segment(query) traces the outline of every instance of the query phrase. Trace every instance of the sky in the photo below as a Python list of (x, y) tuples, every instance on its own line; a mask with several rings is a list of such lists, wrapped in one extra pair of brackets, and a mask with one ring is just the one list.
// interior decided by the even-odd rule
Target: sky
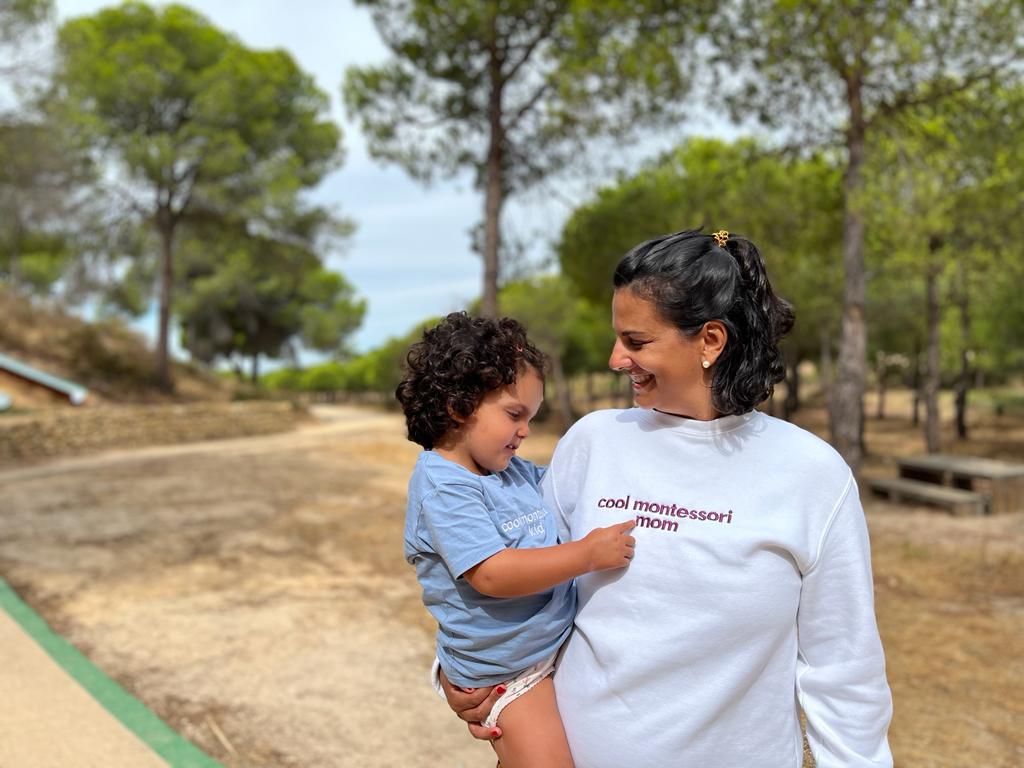
[[(367, 351), (393, 336), (404, 335), (421, 320), (465, 307), (480, 293), (482, 269), (480, 258), (470, 250), (469, 230), (481, 220), (483, 203), (468, 177), (426, 186), (413, 181), (396, 165), (385, 166), (370, 158), (355, 123), (346, 118), (339, 90), (346, 66), (375, 64), (387, 60), (389, 53), (377, 34), (368, 12), (347, 0), (185, 0), (188, 5), (254, 49), (285, 48), (332, 100), (332, 116), (343, 128), (346, 159), (312, 194), (317, 203), (333, 205), (342, 215), (355, 221), (357, 228), (342, 252), (328, 255), (328, 265), (345, 275), (369, 305), (362, 327), (351, 340), (356, 351)], [(565, 185), (566, 194), (554, 196), (540, 192), (508, 205), (502, 221), (508, 230), (531, 241), (530, 255), (537, 262), (550, 256), (552, 242), (573, 205), (584, 201), (588, 185)], [(56, 0), (58, 22), (115, 4), (109, 0)], [(671, 143), (670, 136), (649, 141), (646, 155)], [(147, 317), (142, 320), (146, 332), (156, 322)], [(726, 126), (716, 125), (715, 132), (721, 134)]]

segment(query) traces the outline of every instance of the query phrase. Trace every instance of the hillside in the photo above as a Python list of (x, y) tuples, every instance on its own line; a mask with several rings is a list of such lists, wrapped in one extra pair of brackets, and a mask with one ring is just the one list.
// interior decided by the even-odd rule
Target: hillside
[[(5, 286), (0, 286), (0, 352), (52, 374), (71, 380), (90, 389), (90, 404), (177, 402), (232, 399), (233, 386), (195, 365), (175, 362), (172, 367), (176, 390), (172, 396), (162, 393), (154, 384), (152, 372), (155, 368), (155, 353), (145, 338), (118, 319), (89, 322), (41, 302), (33, 302), (16, 294)], [(15, 401), (44, 406), (50, 399), (34, 394), (28, 386), (16, 394)], [(12, 385), (5, 381), (4, 388), (10, 389)]]

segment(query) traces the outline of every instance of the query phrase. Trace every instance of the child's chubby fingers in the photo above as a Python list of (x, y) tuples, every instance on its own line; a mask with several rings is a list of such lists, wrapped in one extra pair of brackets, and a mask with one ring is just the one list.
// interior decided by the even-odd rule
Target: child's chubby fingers
[(631, 560), (635, 553), (636, 538), (628, 533), (635, 527), (636, 523), (633, 519), (619, 523), (614, 526), (622, 536), (621, 543), (623, 550), (623, 555), (627, 560)]

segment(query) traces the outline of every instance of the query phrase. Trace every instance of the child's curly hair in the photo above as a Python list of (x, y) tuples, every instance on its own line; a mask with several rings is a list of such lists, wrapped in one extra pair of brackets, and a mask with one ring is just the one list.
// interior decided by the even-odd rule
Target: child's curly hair
[(543, 377), (546, 357), (528, 340), (523, 325), (511, 318), (471, 318), (465, 312), (451, 313), (435, 327), (425, 330), (421, 341), (412, 345), (406, 357), (405, 374), (395, 393), (405, 413), (408, 439), (429, 450), (449, 431), (471, 416), (487, 393), (512, 385), (524, 370), (530, 367)]

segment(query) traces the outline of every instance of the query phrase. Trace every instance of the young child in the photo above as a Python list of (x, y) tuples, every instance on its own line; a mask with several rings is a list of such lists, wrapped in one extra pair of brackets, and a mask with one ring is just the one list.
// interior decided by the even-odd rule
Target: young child
[(406, 375), (395, 393), (405, 413), (409, 439), (424, 447), (410, 479), (404, 539), (405, 558), (416, 567), (425, 605), (438, 622), (436, 649), (439, 666), (451, 683), (464, 688), (495, 686), (505, 690), (483, 724), (500, 728), (501, 737), (491, 740), (503, 768), (571, 768), (572, 760), (557, 709), (551, 675), (556, 652), (569, 634), (576, 608), (573, 578), (587, 571), (627, 567), (636, 543), (630, 533), (634, 520), (595, 530), (579, 541), (559, 545), (554, 517), (545, 507), (538, 488), (544, 469), (515, 456), (543, 399), (544, 357), (529, 341), (521, 324), (509, 318), (490, 320), (454, 313), (426, 333), (408, 352)]

